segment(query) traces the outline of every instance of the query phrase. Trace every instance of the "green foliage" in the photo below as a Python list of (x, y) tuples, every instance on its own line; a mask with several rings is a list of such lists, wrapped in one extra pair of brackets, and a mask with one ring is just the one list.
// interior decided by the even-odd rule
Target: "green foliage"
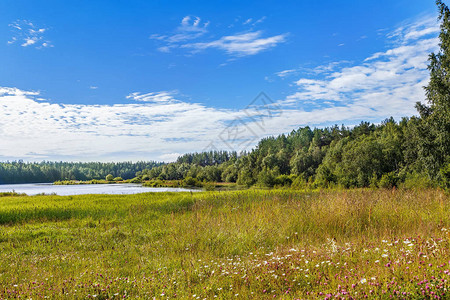
[(417, 135), (418, 158), (429, 176), (435, 179), (439, 177), (439, 170), (450, 162), (450, 13), (449, 8), (440, 0), (436, 1), (439, 11), (439, 19), (441, 20), (439, 40), (440, 40), (440, 48), (438, 52), (430, 55), (428, 68), (430, 72), (430, 79), (429, 83), (425, 88), (428, 105), (425, 105), (418, 102), (416, 106), (421, 116), (421, 118), (417, 125), (416, 135)]
[(440, 172), (441, 178), (441, 184), (444, 188), (449, 189), (450, 189), (450, 163), (445, 166), (446, 167), (441, 168)]
[(130, 178), (129, 183), (140, 183), (143, 181), (138, 177), (136, 177), (131, 179)]
[(133, 163), (129, 162), (109, 163), (92, 162), (86, 163), (58, 162), (27, 163), (18, 161), (0, 163), (0, 184), (13, 183), (53, 182), (58, 181), (68, 181), (72, 180), (76, 181), (103, 180), (109, 173), (116, 177), (121, 177), (125, 179), (130, 179), (136, 176), (136, 173), (140, 173), (144, 170), (148, 170), (161, 165), (161, 163), (151, 162), (139, 162)]
[(239, 185), (243, 185), (249, 187), (253, 185), (256, 181), (251, 171), (244, 167), (239, 173), (237, 182)]
[(291, 185), (291, 188), (296, 189), (306, 189), (308, 186), (308, 184), (306, 180), (305, 180), (303, 176), (297, 176), (293, 181)]
[(216, 189), (215, 184), (211, 182), (208, 182), (203, 184), (203, 189), (206, 191), (215, 191)]
[(123, 181), (123, 178), (121, 177), (116, 177), (112, 180), (115, 181)]
[(293, 176), (282, 174), (284, 175), (280, 175), (275, 178), (274, 183), (275, 186), (283, 187), (287, 187), (291, 186), (291, 185), (293, 181)]
[(408, 189), (420, 188), (421, 189), (429, 188), (433, 187), (433, 183), (428, 176), (423, 174), (414, 172), (415, 173), (408, 173), (404, 179), (402, 184), (400, 186)]
[(399, 177), (394, 173), (396, 172), (388, 172), (390, 173), (383, 174), (380, 180), (378, 185), (379, 187), (391, 189), (392, 188), (397, 187), (398, 181), (399, 183)]
[(114, 180), (114, 176), (112, 174), (108, 174), (105, 179), (107, 180), (105, 181), (113, 181)]
[(23, 193), (9, 192), (0, 192), (0, 197), (10, 197), (27, 196), (27, 195)]
[(258, 175), (257, 183), (262, 186), (265, 187), (272, 187), (274, 186), (276, 182), (275, 179), (276, 177), (273, 171), (267, 168), (264, 168)]
[(188, 187), (202, 187), (203, 185), (200, 181), (195, 178), (190, 177), (186, 177), (183, 181), (183, 186)]

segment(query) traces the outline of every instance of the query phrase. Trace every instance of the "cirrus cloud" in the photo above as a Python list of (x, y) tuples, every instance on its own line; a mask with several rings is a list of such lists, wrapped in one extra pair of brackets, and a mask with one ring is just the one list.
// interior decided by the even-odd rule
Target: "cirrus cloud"
[[(176, 49), (191, 49), (193, 53), (198, 53), (207, 49), (212, 48), (224, 51), (229, 55), (239, 57), (254, 55), (266, 50), (274, 47), (286, 41), (288, 35), (287, 33), (270, 36), (264, 36), (261, 30), (256, 31), (252, 29), (246, 32), (236, 33), (215, 38), (204, 39), (204, 35), (208, 32), (207, 28), (210, 23), (206, 21), (202, 23), (201, 18), (194, 16), (187, 16), (182, 19), (180, 25), (176, 29), (174, 33), (166, 35), (156, 34), (152, 34), (149, 38), (163, 43), (157, 48), (159, 52), (169, 53)], [(254, 22), (252, 18), (244, 22), (244, 25), (251, 24), (254, 26), (264, 21), (265, 17), (263, 17)]]

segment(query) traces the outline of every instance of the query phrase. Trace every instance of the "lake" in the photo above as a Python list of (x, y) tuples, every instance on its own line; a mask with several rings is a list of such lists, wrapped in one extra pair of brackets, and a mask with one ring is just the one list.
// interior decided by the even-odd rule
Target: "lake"
[(31, 196), (44, 193), (49, 194), (54, 193), (61, 196), (89, 194), (133, 194), (149, 192), (197, 192), (200, 190), (194, 190), (179, 188), (171, 188), (163, 187), (159, 188), (143, 187), (139, 184), (94, 184), (72, 185), (54, 185), (50, 183), (39, 183), (35, 184), (12, 184), (0, 185), (0, 192), (9, 192), (24, 193)]

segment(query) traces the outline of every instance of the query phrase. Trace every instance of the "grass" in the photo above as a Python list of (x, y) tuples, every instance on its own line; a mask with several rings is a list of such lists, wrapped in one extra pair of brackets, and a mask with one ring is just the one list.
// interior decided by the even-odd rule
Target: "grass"
[(258, 190), (192, 193), (152, 193), (132, 195), (112, 195), (0, 197), (0, 298), (77, 298), (116, 299), (120, 298), (261, 299), (370, 298), (449, 299), (450, 277), (450, 197), (442, 191), (436, 190), (357, 190), (323, 191)]

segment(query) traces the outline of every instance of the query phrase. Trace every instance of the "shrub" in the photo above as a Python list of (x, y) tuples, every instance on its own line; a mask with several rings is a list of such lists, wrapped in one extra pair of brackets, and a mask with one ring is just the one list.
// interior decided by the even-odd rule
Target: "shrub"
[(440, 179), (441, 184), (445, 189), (449, 189), (450, 187), (450, 163), (446, 166), (440, 169), (440, 173), (441, 181)]
[(273, 187), (275, 184), (275, 177), (270, 170), (266, 169), (263, 169), (258, 175), (258, 184), (265, 187)]
[(138, 177), (136, 177), (131, 179), (128, 181), (131, 183), (141, 183), (141, 179)]
[(292, 178), (290, 176), (286, 175), (280, 175), (276, 177), (274, 181), (275, 181), (275, 185), (280, 186), (291, 186), (292, 182)]
[(303, 189), (307, 188), (307, 182), (304, 178), (304, 177), (300, 175), (296, 178), (294, 180), (291, 185), (292, 188), (297, 189)]
[(386, 174), (383, 174), (379, 182), (379, 187), (386, 188), (392, 188), (397, 186), (399, 179), (399, 177), (394, 173), (396, 172), (390, 172)]
[(195, 178), (189, 176), (187, 177), (183, 180), (183, 186), (188, 186), (201, 187), (202, 185), (202, 183), (200, 182)]
[(112, 180), (115, 181), (123, 181), (123, 178), (121, 177), (116, 177)]
[(406, 175), (404, 181), (401, 185), (401, 187), (409, 189), (416, 188), (428, 188), (433, 186), (432, 182), (427, 175), (423, 174), (415, 173), (410, 174), (412, 173)]
[(112, 174), (108, 174), (106, 177), (106, 180), (109, 181), (113, 181), (114, 180), (114, 176)]
[(207, 191), (215, 191), (215, 187), (214, 183), (210, 182), (206, 182), (208, 183), (203, 184), (203, 188)]

